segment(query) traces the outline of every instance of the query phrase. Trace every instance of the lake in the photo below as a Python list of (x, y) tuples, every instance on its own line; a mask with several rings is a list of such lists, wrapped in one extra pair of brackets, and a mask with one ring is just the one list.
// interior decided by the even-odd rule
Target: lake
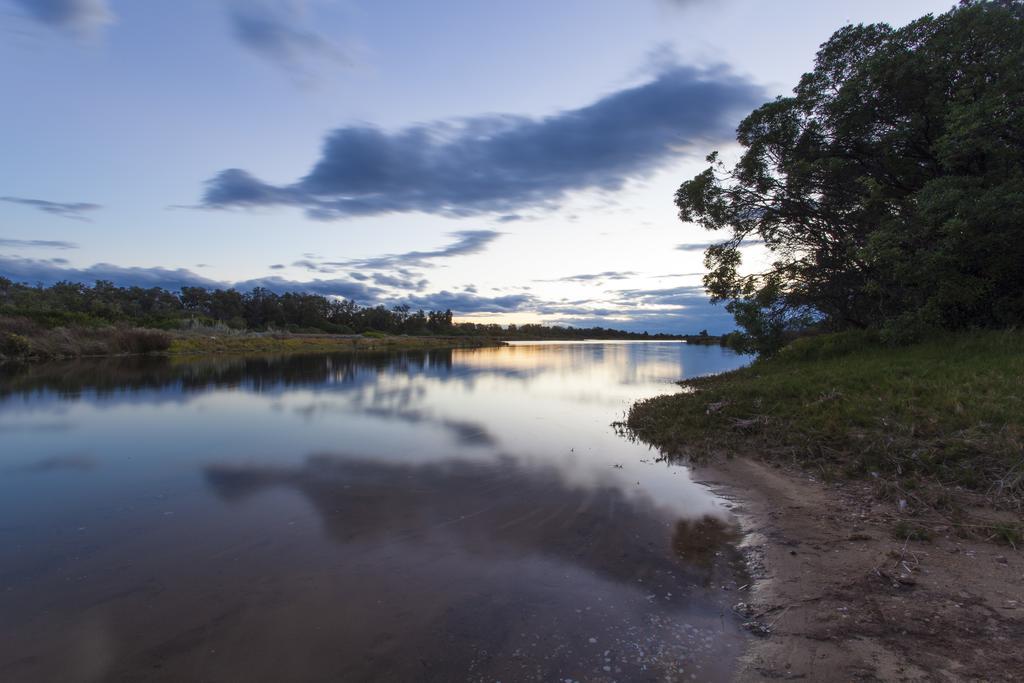
[(735, 368), (750, 360), (718, 346), (605, 342), (515, 344), (506, 347), (384, 354), (334, 354), (264, 358), (120, 358), (0, 368), (0, 681), (322, 681), (397, 680), (476, 681), (727, 680), (748, 638), (730, 609), (745, 578), (735, 544), (740, 534), (726, 503), (692, 480), (688, 469), (618, 435), (611, 425), (637, 399), (679, 390), (673, 380)]

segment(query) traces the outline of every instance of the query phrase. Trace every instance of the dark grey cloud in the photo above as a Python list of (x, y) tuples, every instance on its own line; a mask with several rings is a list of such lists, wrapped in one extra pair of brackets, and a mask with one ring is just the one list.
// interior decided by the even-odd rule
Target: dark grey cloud
[(97, 204), (81, 202), (67, 203), (38, 199), (4, 196), (0, 200), (1, 201), (29, 206), (48, 213), (72, 219), (86, 221), (91, 220), (84, 214), (103, 208)]
[(209, 288), (234, 288), (245, 292), (259, 286), (278, 293), (302, 292), (341, 297), (366, 305), (383, 304), (389, 306), (405, 302), (415, 309), (441, 310), (449, 309), (458, 314), (482, 312), (505, 312), (523, 310), (534, 301), (533, 297), (521, 294), (492, 297), (480, 297), (467, 292), (457, 293), (446, 291), (426, 295), (392, 296), (378, 284), (389, 287), (419, 291), (427, 285), (416, 281), (385, 281), (373, 276), (374, 284), (346, 279), (318, 279), (299, 281), (272, 276), (232, 282), (211, 280), (186, 269), (126, 267), (103, 263), (83, 268), (68, 268), (54, 263), (50, 260), (30, 259), (0, 255), (0, 274), (14, 281), (50, 285), (59, 281), (81, 282), (90, 284), (98, 280), (109, 280), (120, 286), (160, 287), (173, 291), (185, 286), (197, 286)]
[(62, 280), (91, 283), (97, 280), (109, 280), (121, 285), (134, 285), (146, 287), (162, 287), (170, 289), (176, 289), (182, 286), (192, 286), (215, 287), (223, 284), (194, 273), (186, 269), (124, 267), (105, 263), (100, 263), (84, 268), (68, 268), (49, 259), (34, 259), (6, 256), (0, 256), (0, 273), (11, 280), (33, 284), (38, 283), (49, 285)]
[(58, 249), (64, 250), (67, 249), (76, 249), (80, 246), (73, 242), (58, 240), (28, 240), (0, 238), (0, 247), (31, 248)]
[(324, 141), (320, 158), (307, 175), (291, 185), (276, 186), (263, 182), (242, 168), (225, 169), (209, 181), (200, 205), (212, 209), (279, 205), (301, 207), (312, 217), (325, 220), (393, 212), (420, 212), (460, 216), (494, 213), (510, 215), (523, 208), (556, 206), (569, 191), (588, 189), (616, 191), (632, 179), (643, 178), (695, 146), (705, 147), (732, 138), (737, 118), (767, 97), (762, 88), (722, 67), (700, 68), (676, 65), (661, 72), (649, 82), (608, 95), (585, 107), (538, 119), (507, 115), (493, 115), (413, 126), (390, 133), (369, 125), (342, 127), (331, 132)]
[(83, 268), (68, 268), (52, 259), (30, 259), (0, 255), (0, 274), (14, 281), (50, 285), (59, 281), (81, 282), (90, 284), (98, 280), (108, 280), (120, 286), (159, 287), (173, 291), (185, 286), (198, 286), (208, 288), (234, 288), (245, 291), (260, 286), (278, 293), (293, 292), (307, 292), (352, 299), (364, 304), (376, 303), (384, 293), (380, 288), (341, 279), (315, 279), (311, 281), (295, 281), (273, 276), (233, 282), (215, 280), (204, 277), (184, 268), (172, 269), (156, 267), (127, 267), (101, 263)]
[(50, 27), (86, 36), (95, 34), (106, 25), (114, 21), (115, 17), (106, 0), (12, 0), (19, 6), (34, 20)]
[(310, 75), (309, 64), (311, 60), (347, 61), (342, 50), (322, 35), (304, 25), (309, 23), (303, 3), (296, 0), (233, 0), (226, 5), (233, 35), (240, 44), (257, 55), (286, 68), (296, 74), (305, 77)]
[(311, 281), (301, 281), (289, 280), (278, 277), (265, 277), (229, 283), (225, 282), (216, 285), (222, 288), (231, 287), (243, 291), (251, 290), (256, 287), (262, 287), (279, 294), (290, 292), (299, 293), (309, 293), (346, 298), (364, 305), (371, 305), (379, 302), (383, 293), (381, 289), (358, 282), (340, 279), (315, 279)]
[(374, 273), (372, 279), (375, 284), (385, 287), (400, 289), (419, 291), (423, 291), (429, 284), (428, 280), (421, 278), (402, 277), (383, 273)]
[(537, 304), (534, 297), (524, 294), (505, 295), (496, 297), (483, 297), (467, 292), (452, 292), (445, 290), (440, 292), (431, 294), (412, 296), (403, 299), (402, 303), (408, 303), (413, 309), (438, 310), (450, 309), (457, 314), (480, 313), (494, 313), (513, 312), (532, 309)]
[(589, 282), (607, 280), (623, 280), (637, 275), (636, 271), (606, 271), (597, 273), (580, 274), (545, 280), (534, 280), (538, 282)]

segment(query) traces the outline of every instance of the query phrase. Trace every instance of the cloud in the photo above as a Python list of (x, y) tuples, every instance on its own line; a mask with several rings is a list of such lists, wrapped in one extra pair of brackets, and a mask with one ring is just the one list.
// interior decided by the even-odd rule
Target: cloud
[(645, 177), (695, 146), (705, 146), (732, 138), (736, 118), (767, 98), (762, 88), (722, 67), (700, 68), (675, 65), (659, 73), (652, 81), (608, 95), (588, 106), (538, 119), (509, 115), (494, 115), (417, 125), (389, 133), (370, 125), (348, 126), (329, 133), (322, 146), (321, 157), (306, 176), (289, 185), (271, 185), (238, 168), (224, 170), (208, 181), (200, 205), (210, 209), (274, 206), (301, 206), (311, 218), (326, 220), (398, 212), (419, 212), (457, 216), (496, 213), (510, 215), (523, 208), (555, 208), (570, 191), (589, 189), (615, 192), (631, 180)]
[(422, 291), (426, 288), (429, 283), (426, 279), (405, 278), (384, 273), (374, 273), (372, 279), (375, 284), (386, 287), (409, 290)]
[(492, 313), (515, 312), (529, 309), (537, 303), (533, 296), (522, 294), (507, 295), (495, 297), (483, 297), (467, 292), (452, 292), (445, 290), (438, 293), (407, 297), (401, 301), (407, 303), (414, 309), (437, 310), (445, 310), (450, 309), (457, 314), (477, 313), (481, 312)]
[(114, 21), (116, 17), (105, 0), (12, 0), (15, 4), (21, 6), (32, 19), (53, 28), (68, 31), (84, 37), (92, 36), (98, 34), (104, 26)]
[(305, 3), (294, 0), (233, 0), (226, 5), (233, 35), (240, 44), (257, 55), (273, 62), (303, 77), (310, 76), (308, 64), (311, 60), (347, 61), (341, 49), (318, 33), (303, 26), (305, 18)]
[(85, 268), (67, 268), (50, 260), (34, 259), (6, 256), (0, 256), (0, 273), (13, 280), (34, 284), (38, 282), (49, 285), (62, 280), (91, 283), (97, 280), (109, 280), (121, 285), (134, 285), (146, 287), (163, 287), (169, 289), (176, 289), (182, 286), (192, 286), (215, 287), (221, 284), (215, 281), (198, 275), (186, 269), (124, 267), (105, 263), (101, 263)]
[[(698, 243), (685, 243), (677, 245), (674, 249), (687, 252), (703, 252), (709, 247), (722, 243), (720, 242), (702, 242)], [(744, 239), (741, 246), (745, 247), (764, 244), (764, 240), (760, 239)]]
[(3, 196), (0, 201), (19, 204), (36, 208), (41, 211), (67, 218), (85, 221), (91, 221), (85, 213), (97, 210), (103, 207), (97, 204), (81, 202), (71, 203), (53, 202), (48, 200)]
[(184, 286), (196, 286), (208, 288), (234, 288), (244, 291), (257, 287), (264, 287), (278, 293), (291, 292), (308, 292), (353, 299), (363, 303), (375, 303), (383, 293), (381, 289), (356, 282), (338, 279), (330, 280), (294, 281), (274, 276), (233, 282), (215, 280), (204, 277), (184, 268), (173, 269), (157, 267), (127, 267), (106, 263), (100, 263), (83, 268), (68, 268), (52, 259), (31, 259), (7, 256), (0, 256), (0, 273), (15, 281), (48, 285), (61, 281), (92, 283), (98, 280), (108, 280), (120, 286), (160, 287), (174, 292)]
[(317, 272), (328, 273), (346, 269), (371, 270), (393, 270), (406, 277), (411, 277), (415, 274), (408, 269), (415, 268), (434, 268), (433, 260), (470, 255), (482, 252), (503, 233), (490, 230), (465, 230), (448, 233), (456, 239), (449, 244), (438, 249), (422, 251), (419, 250), (362, 259), (352, 259), (340, 261), (319, 260), (315, 255), (309, 254), (306, 258), (295, 261), (293, 265)]
[(645, 289), (626, 289), (617, 291), (617, 303), (629, 306), (678, 306), (682, 307), (707, 305), (710, 301), (703, 285), (688, 285), (669, 288)]
[(604, 280), (624, 280), (637, 275), (636, 271), (606, 271), (598, 273), (582, 274), (573, 275), (560, 278), (544, 280), (533, 280), (536, 282), (588, 282)]
[(68, 249), (76, 249), (80, 246), (73, 242), (57, 240), (28, 240), (0, 238), (0, 247), (33, 248)]
[(297, 293), (308, 293), (339, 297), (352, 300), (364, 305), (379, 303), (384, 290), (357, 282), (340, 279), (335, 279), (304, 281), (287, 280), (279, 277), (265, 277), (228, 283), (224, 282), (216, 284), (222, 288), (232, 287), (241, 291), (247, 291), (257, 287), (262, 287), (279, 294), (290, 292)]
[(354, 260), (347, 262), (347, 266), (368, 269), (376, 269), (397, 267), (432, 267), (431, 260), (476, 254), (482, 252), (503, 233), (490, 230), (466, 230), (449, 233), (450, 236), (456, 238), (452, 243), (438, 249), (425, 251), (414, 251), (359, 260)]

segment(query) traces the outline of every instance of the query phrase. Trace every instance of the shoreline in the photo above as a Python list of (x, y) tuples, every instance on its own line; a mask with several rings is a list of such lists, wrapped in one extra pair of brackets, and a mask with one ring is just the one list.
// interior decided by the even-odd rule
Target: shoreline
[(504, 346), (505, 342), (494, 338), (471, 336), (376, 336), (313, 334), (285, 334), (263, 333), (229, 335), (167, 334), (161, 344), (162, 348), (133, 351), (69, 352), (28, 352), (22, 355), (6, 356), (0, 354), (0, 364), (34, 364), (55, 361), (139, 357), (159, 357), (172, 358), (208, 356), (348, 352), (402, 351), (419, 351), (461, 348), (483, 348)]
[(203, 336), (187, 335), (175, 336), (165, 354), (171, 356), (239, 355), (269, 353), (301, 353), (424, 350), (433, 350), (457, 348), (482, 348), (503, 346), (504, 342), (496, 339), (480, 337), (426, 336), (355, 336), (290, 334), (292, 335), (273, 335)]
[(745, 535), (740, 545), (753, 582), (748, 591), (737, 593), (733, 609), (747, 620), (756, 637), (741, 659), (736, 681), (758, 681), (782, 679), (919, 681), (924, 680), (1013, 680), (1024, 667), (1024, 651), (1018, 646), (1024, 636), (1024, 560), (1019, 552), (983, 541), (958, 538), (952, 528), (936, 526), (932, 542), (893, 538), (890, 525), (899, 512), (872, 495), (869, 484), (848, 481), (825, 485), (802, 470), (771, 466), (755, 459), (735, 457), (692, 469), (693, 478), (731, 503)]

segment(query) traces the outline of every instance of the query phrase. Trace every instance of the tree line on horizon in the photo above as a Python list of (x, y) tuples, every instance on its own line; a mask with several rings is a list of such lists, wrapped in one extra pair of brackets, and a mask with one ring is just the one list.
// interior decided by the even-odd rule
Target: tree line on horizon
[[(244, 293), (233, 289), (212, 289), (185, 286), (176, 293), (159, 287), (120, 287), (109, 281), (98, 280), (92, 286), (73, 282), (58, 282), (48, 287), (22, 284), (0, 276), (0, 315), (10, 318), (25, 318), (46, 327), (96, 326), (121, 324), (168, 330), (221, 326), (236, 330), (348, 334), (374, 333), (416, 335), (488, 336), (511, 339), (681, 339), (681, 335), (638, 333), (600, 327), (549, 326), (537, 324), (507, 325), (454, 322), (452, 311), (416, 310), (405, 304), (391, 306), (362, 306), (354, 301), (308, 293), (276, 293), (260, 286)], [(715, 339), (702, 330), (694, 339)]]
[[(682, 184), (674, 196), (681, 220), (731, 235), (705, 252), (705, 287), (715, 302), (725, 302), (743, 333), (748, 349), (769, 354), (799, 334), (856, 330), (891, 343), (910, 342), (941, 331), (1020, 326), (1024, 321), (1024, 0), (963, 0), (947, 13), (926, 16), (897, 29), (886, 24), (848, 25), (834, 33), (818, 52), (813, 70), (803, 76), (791, 96), (768, 102), (747, 116), (736, 129), (742, 155), (729, 167), (713, 152), (708, 169)], [(743, 266), (740, 250), (745, 241), (762, 241), (769, 251), (770, 265), (758, 272)]]

